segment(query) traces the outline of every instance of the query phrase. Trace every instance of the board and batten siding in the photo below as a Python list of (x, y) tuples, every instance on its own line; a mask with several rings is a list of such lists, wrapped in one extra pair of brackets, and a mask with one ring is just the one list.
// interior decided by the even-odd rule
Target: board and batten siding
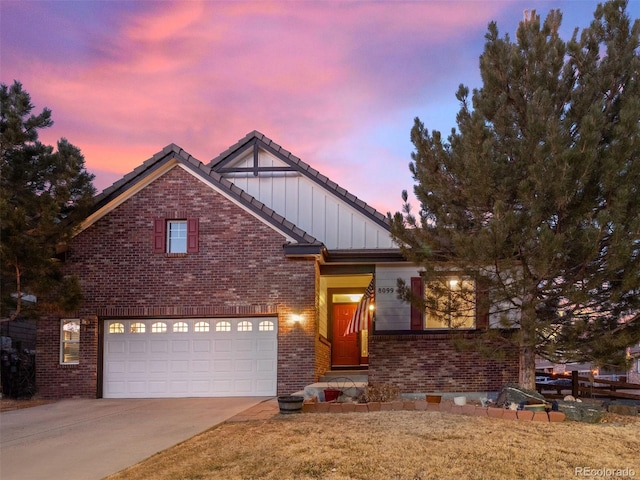
[(375, 303), (376, 307), (375, 320), (375, 330), (379, 331), (390, 330), (411, 330), (411, 308), (409, 304), (398, 299), (396, 294), (398, 277), (404, 279), (407, 284), (410, 284), (411, 278), (419, 276), (419, 272), (416, 266), (391, 265), (387, 266), (377, 264), (375, 274)]
[[(304, 175), (296, 171), (280, 171), (276, 172), (260, 171), (258, 177), (251, 172), (225, 172), (224, 177), (306, 232), (322, 242), (328, 249), (358, 249), (393, 248), (394, 244), (387, 230), (348, 204), (341, 198)], [(272, 155), (261, 150), (259, 154), (259, 167), (287, 167), (288, 165)], [(253, 154), (249, 153), (233, 163), (233, 167), (253, 168)]]
[[(402, 278), (407, 285), (411, 285), (411, 277), (420, 277), (420, 272), (416, 266), (390, 265), (391, 266), (376, 265), (376, 281), (375, 302), (376, 306), (375, 327), (377, 331), (392, 330), (411, 330), (411, 308), (410, 304), (397, 299), (397, 279)], [(511, 302), (496, 302), (491, 305), (489, 313), (489, 328), (504, 328), (510, 324), (510, 328), (519, 328), (520, 313)]]

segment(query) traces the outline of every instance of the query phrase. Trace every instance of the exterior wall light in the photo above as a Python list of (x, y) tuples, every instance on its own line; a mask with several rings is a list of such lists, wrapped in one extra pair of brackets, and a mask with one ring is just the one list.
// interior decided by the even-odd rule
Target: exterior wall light
[(301, 323), (303, 319), (302, 315), (298, 314), (292, 314), (291, 317), (292, 322), (296, 324), (297, 324)]

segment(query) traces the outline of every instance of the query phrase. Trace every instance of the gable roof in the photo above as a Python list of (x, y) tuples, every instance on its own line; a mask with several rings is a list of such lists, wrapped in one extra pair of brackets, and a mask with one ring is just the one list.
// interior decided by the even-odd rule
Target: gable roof
[[(389, 221), (387, 217), (337, 184), (261, 133), (254, 130), (213, 159), (209, 164), (213, 171), (221, 174), (240, 171), (252, 171), (256, 174), (263, 168), (257, 166), (257, 149), (260, 148), (274, 155), (289, 166), (288, 170), (298, 172), (332, 193), (386, 230), (389, 230)], [(246, 153), (249, 148), (254, 148), (255, 166), (252, 168), (230, 168), (229, 165), (240, 156)], [(283, 171), (283, 167), (273, 167), (265, 169), (272, 171)]]
[(95, 197), (92, 213), (81, 225), (80, 231), (89, 226), (139, 190), (147, 185), (159, 175), (179, 164), (204, 181), (210, 184), (224, 195), (239, 204), (246, 210), (300, 244), (321, 246), (321, 242), (301, 229), (225, 178), (175, 144), (170, 144)]

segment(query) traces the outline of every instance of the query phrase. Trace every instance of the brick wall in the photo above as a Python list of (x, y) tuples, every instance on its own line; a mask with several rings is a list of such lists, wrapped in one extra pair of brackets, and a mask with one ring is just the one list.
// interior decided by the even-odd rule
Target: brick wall
[[(59, 322), (46, 320), (39, 323), (37, 378), (40, 394), (45, 397), (95, 397), (98, 389), (98, 328), (104, 318), (139, 316), (233, 316), (277, 313), (279, 320), (278, 347), (278, 393), (291, 393), (314, 381), (317, 320), (315, 291), (316, 279), (314, 259), (286, 259), (283, 253), (284, 237), (180, 168), (175, 168), (159, 178), (75, 237), (71, 244), (65, 270), (80, 277), (85, 301), (77, 315), (87, 319), (82, 328), (80, 367), (59, 366)], [(158, 217), (179, 219), (195, 217), (199, 219), (199, 253), (184, 255), (153, 254), (153, 221)], [(302, 313), (305, 321), (300, 324), (291, 324), (290, 313)]]
[[(452, 392), (472, 392), (497, 391), (508, 381), (518, 382), (518, 357), (517, 350), (510, 348), (503, 351), (504, 359), (488, 359), (475, 350), (458, 351), (454, 346), (453, 337), (450, 333), (432, 333), (428, 334), (400, 335), (372, 335), (369, 347), (369, 382), (396, 384), (403, 393)], [(476, 334), (470, 333), (463, 335), (468, 340), (473, 340)]]
[[(97, 322), (95, 317), (83, 318), (81, 321), (79, 359), (78, 365), (60, 365), (60, 317), (54, 316), (39, 319), (37, 327), (36, 380), (37, 394), (44, 398), (95, 398), (96, 390), (98, 347), (98, 337)], [(64, 318), (78, 318), (78, 315), (69, 315)]]

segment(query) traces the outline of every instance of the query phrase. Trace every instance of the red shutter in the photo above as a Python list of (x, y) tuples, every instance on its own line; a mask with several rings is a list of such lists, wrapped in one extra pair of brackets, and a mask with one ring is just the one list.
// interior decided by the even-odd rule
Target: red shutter
[(166, 222), (164, 218), (154, 218), (153, 239), (153, 253), (164, 253), (166, 250)]
[(187, 253), (197, 253), (199, 250), (199, 218), (191, 218), (187, 220)]
[[(411, 330), (424, 330), (424, 312), (412, 304), (411, 305)], [(423, 298), (424, 296), (424, 285), (422, 277), (411, 277), (411, 290), (413, 294), (418, 297)]]
[(489, 328), (489, 295), (487, 282), (480, 279), (476, 281), (476, 329), (484, 329)]

